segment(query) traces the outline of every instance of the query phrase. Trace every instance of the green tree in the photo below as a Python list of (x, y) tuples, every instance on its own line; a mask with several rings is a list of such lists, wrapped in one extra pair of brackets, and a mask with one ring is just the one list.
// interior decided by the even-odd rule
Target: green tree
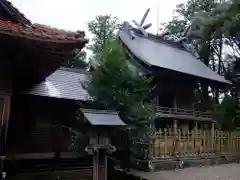
[(239, 108), (237, 104), (234, 99), (230, 96), (225, 96), (222, 102), (218, 105), (216, 105), (215, 110), (215, 116), (218, 121), (222, 126), (223, 129), (228, 130), (230, 131), (235, 130), (236, 126), (238, 126), (240, 125), (239, 122), (240, 122), (238, 117), (236, 116), (238, 115), (237, 112)]
[[(89, 30), (94, 36), (92, 44), (89, 48), (92, 52), (91, 61), (98, 62), (94, 64), (94, 68), (89, 75), (87, 79), (83, 84), (83, 86), (89, 93), (93, 97), (94, 101), (104, 105), (106, 109), (113, 109), (119, 112), (122, 119), (127, 123), (129, 128), (135, 128), (145, 134), (151, 130), (152, 117), (154, 116), (155, 111), (151, 101), (151, 77), (135, 76), (127, 64), (128, 58), (124, 52), (117, 38), (116, 34), (119, 26), (117, 22), (117, 18), (107, 15), (102, 16), (97, 16), (95, 20), (92, 21), (88, 24)], [(86, 138), (89, 133), (74, 133), (76, 134), (73, 138), (71, 149), (72, 149), (80, 153), (82, 148), (81, 144), (84, 144)]]
[[(239, 100), (239, 79), (235, 77), (239, 74), (239, 68), (240, 46), (240, 40), (239, 36), (240, 28), (240, 16), (239, 11), (240, 13), (239, 1), (233, 0), (231, 1), (224, 1), (223, 3), (219, 3), (212, 11), (207, 13), (203, 13), (196, 18), (194, 23), (198, 26), (200, 30), (196, 30), (194, 33), (202, 34), (206, 34), (206, 32), (210, 32), (208, 36), (211, 35), (212, 39), (210, 44), (212, 51), (213, 57), (212, 68), (219, 73), (225, 75), (229, 79), (236, 83), (230, 90), (230, 93), (237, 103)], [(226, 47), (228, 54), (224, 56), (223, 54), (224, 48), (226, 54)], [(215, 68), (217, 63), (218, 68)]]
[[(224, 41), (223, 37), (224, 33), (223, 30), (218, 22), (219, 11), (225, 9), (225, 1), (221, 0), (188, 0), (186, 3), (178, 4), (175, 11), (175, 15), (173, 18), (173, 20), (165, 24), (164, 29), (172, 34), (179, 36), (183, 36), (184, 35), (188, 37), (188, 42), (194, 45), (196, 50), (204, 64), (208, 66), (218, 73), (224, 75), (226, 66), (225, 68), (223, 61), (224, 58), (223, 53), (223, 49)], [(208, 108), (211, 101), (208, 85), (202, 84), (198, 88), (197, 92), (202, 94), (201, 96), (202, 100), (201, 102), (205, 104), (201, 107), (207, 106), (205, 107)], [(217, 104), (219, 100), (220, 89), (211, 87), (211, 93), (214, 97)], [(188, 28), (187, 32), (183, 31)], [(190, 28), (187, 27), (191, 24)]]
[(108, 39), (114, 39), (116, 38), (116, 34), (120, 25), (119, 24), (119, 19), (111, 15), (97, 15), (96, 18), (88, 23), (88, 30), (93, 34), (92, 43), (89, 47), (88, 47), (90, 51), (91, 49), (92, 55), (90, 58), (91, 62), (94, 64), (98, 63), (99, 61), (103, 59), (102, 54), (103, 56), (104, 49), (106, 48), (106, 44)]
[[(239, 15), (240, 9), (240, 1), (236, 0), (188, 0), (186, 3), (177, 5), (173, 19), (173, 20), (165, 24), (164, 30), (169, 32), (177, 36), (187, 35), (189, 42), (194, 45), (202, 61), (216, 72), (225, 76), (232, 80), (236, 80), (236, 86), (234, 86), (230, 89), (230, 93), (226, 92), (222, 92), (217, 88), (211, 87), (211, 96), (209, 92), (209, 87), (203, 84), (198, 88), (196, 90), (196, 103), (197, 107), (202, 109), (209, 108), (211, 109), (216, 106), (215, 111), (217, 111), (217, 117), (222, 125), (226, 129), (233, 129), (239, 125), (238, 120), (234, 118), (237, 117), (233, 114), (237, 112), (236, 106), (232, 100), (234, 99), (237, 104), (239, 101), (239, 78), (235, 78), (239, 71), (240, 67), (238, 62), (240, 55), (239, 43), (240, 21)], [(219, 98), (221, 93), (226, 94), (224, 99), (219, 105)], [(191, 25), (187, 34), (183, 31), (190, 25)], [(227, 94), (231, 94), (230, 98)], [(215, 99), (215, 103), (211, 100)], [(226, 47), (229, 50), (226, 52)], [(229, 53), (227, 56), (224, 54)]]
[(121, 116), (131, 125), (135, 126), (142, 127), (148, 126), (154, 111), (153, 107), (151, 103), (151, 78), (142, 76), (135, 76), (129, 68), (127, 64), (127, 57), (122, 50), (117, 40), (108, 40), (105, 47), (104, 58), (94, 71), (89, 76), (88, 80), (85, 85), (86, 88), (92, 97), (98, 102), (104, 104), (107, 108), (114, 109), (120, 112)]

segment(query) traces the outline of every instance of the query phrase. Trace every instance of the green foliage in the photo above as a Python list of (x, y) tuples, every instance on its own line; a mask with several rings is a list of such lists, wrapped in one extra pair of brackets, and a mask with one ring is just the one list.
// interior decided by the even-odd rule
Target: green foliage
[[(89, 75), (87, 79), (83, 84), (85, 88), (93, 98), (97, 102), (103, 105), (108, 109), (113, 109), (120, 112), (120, 116), (127, 123), (129, 128), (136, 128), (145, 133), (150, 127), (151, 121), (155, 111), (151, 101), (151, 85), (152, 77), (136, 76), (127, 65), (128, 58), (123, 51), (121, 46), (116, 37), (116, 33), (119, 27), (117, 18), (115, 18), (109, 15), (103, 15), (95, 17), (97, 18), (88, 24), (89, 30), (94, 36), (93, 43), (89, 48), (92, 52), (91, 63), (95, 66)], [(84, 146), (91, 130), (83, 125), (83, 128), (76, 132), (72, 139), (72, 144), (70, 148), (76, 152), (80, 153), (84, 153)], [(79, 113), (78, 119), (82, 119)]]
[(86, 61), (86, 51), (81, 51), (77, 53), (73, 58), (69, 59), (68, 59), (65, 61), (64, 61), (62, 65), (65, 67), (74, 68), (80, 69), (84, 69), (88, 67), (88, 63)]
[(169, 32), (174, 35), (178, 37), (182, 36), (183, 33), (187, 27), (188, 23), (186, 20), (179, 19), (176, 17), (172, 17), (174, 18), (170, 21), (166, 23), (164, 23), (162, 24), (164, 28), (163, 27), (163, 31)]
[(240, 125), (239, 119), (237, 116), (237, 110), (239, 109), (238, 105), (237, 105), (235, 100), (231, 97), (230, 96), (226, 96), (223, 100), (219, 105), (216, 105), (215, 110), (215, 116), (218, 121), (221, 125), (223, 129), (228, 130), (233, 130), (238, 126)]
[[(225, 75), (232, 80), (239, 73), (240, 41), (240, 0), (188, 0), (186, 3), (178, 4), (175, 10), (175, 14), (172, 20), (164, 25), (166, 31), (167, 31), (174, 35), (181, 36), (189, 24), (191, 24), (190, 30), (187, 35), (189, 42), (195, 46), (201, 60), (214, 71), (222, 75)], [(223, 128), (231, 130), (240, 125), (236, 115), (237, 109), (237, 103), (239, 103), (239, 87), (237, 82), (237, 86), (230, 89), (230, 96), (225, 97), (223, 101), (219, 104), (219, 96), (223, 94), (220, 89), (213, 87), (210, 88), (203, 84), (196, 88), (195, 101), (195, 108), (202, 110), (211, 109), (215, 109), (216, 117), (222, 125)], [(224, 49), (228, 47), (228, 52)], [(223, 55), (227, 52), (227, 56)]]
[(133, 75), (132, 71), (128, 67), (126, 62), (127, 58), (123, 52), (119, 44), (116, 40), (108, 40), (107, 46), (103, 56), (104, 58), (101, 62), (99, 66), (89, 76), (89, 78), (85, 85), (85, 86), (92, 97), (98, 102), (104, 104), (107, 108), (114, 109), (121, 112), (122, 118), (128, 121), (130, 125), (143, 127), (145, 124), (149, 124), (149, 121), (153, 112), (153, 107), (151, 104), (151, 77), (142, 77)]
[(105, 51), (107, 40), (116, 38), (116, 33), (120, 25), (119, 26), (119, 22), (118, 18), (114, 17), (111, 15), (98, 15), (100, 16), (96, 16), (96, 18), (88, 23), (88, 29), (94, 36), (92, 40), (92, 44), (88, 47), (91, 51), (92, 53), (91, 61), (97, 61), (97, 62), (103, 59), (103, 57), (102, 56), (104, 51)]

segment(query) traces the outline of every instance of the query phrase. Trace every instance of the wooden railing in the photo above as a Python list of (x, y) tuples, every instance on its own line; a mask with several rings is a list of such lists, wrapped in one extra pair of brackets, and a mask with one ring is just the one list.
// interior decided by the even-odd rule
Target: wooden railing
[(212, 113), (210, 112), (204, 112), (192, 110), (186, 109), (175, 108), (161, 107), (157, 107), (157, 112), (160, 113), (165, 114), (163, 115), (176, 116), (190, 116), (195, 118), (199, 118), (212, 119)]
[(156, 132), (151, 136), (149, 141), (143, 141), (139, 138), (140, 139), (134, 139), (132, 144), (134, 149), (136, 149), (137, 156), (143, 158), (160, 159), (164, 158), (181, 157), (194, 157), (198, 156), (201, 157), (212, 156), (220, 154), (234, 154), (239, 153), (240, 149), (240, 132), (226, 132), (217, 130), (214, 132), (209, 131), (205, 131), (179, 132), (176, 136), (166, 130), (162, 131)]

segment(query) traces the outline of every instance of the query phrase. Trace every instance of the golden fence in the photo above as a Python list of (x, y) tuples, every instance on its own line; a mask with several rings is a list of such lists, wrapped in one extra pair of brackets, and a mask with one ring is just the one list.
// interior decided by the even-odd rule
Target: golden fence
[(166, 131), (161, 131), (153, 133), (149, 138), (149, 142), (137, 140), (135, 138), (134, 143), (135, 149), (137, 148), (139, 154), (143, 155), (145, 157), (157, 159), (175, 157), (181, 157), (204, 156), (212, 156), (217, 154), (234, 153), (238, 153), (240, 149), (240, 132), (226, 132), (217, 130), (213, 131), (195, 131), (179, 132), (175, 135)]

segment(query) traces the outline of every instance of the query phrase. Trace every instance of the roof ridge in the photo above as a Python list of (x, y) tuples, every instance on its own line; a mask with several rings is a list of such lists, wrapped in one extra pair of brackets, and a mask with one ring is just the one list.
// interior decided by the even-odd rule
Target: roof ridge
[(144, 38), (148, 40), (153, 41), (157, 43), (163, 43), (179, 50), (185, 51), (186, 52), (196, 57), (197, 58), (199, 57), (195, 50), (189, 48), (189, 44), (184, 41), (186, 39), (184, 38), (180, 39), (182, 38), (173, 37), (179, 39), (178, 41), (174, 41), (172, 38), (168, 38), (168, 35), (166, 34), (161, 35), (157, 34), (152, 34), (154, 33), (147, 32), (147, 36), (142, 33), (140, 29), (136, 28), (131, 26), (129, 22), (125, 21), (123, 23), (120, 31), (124, 31), (128, 33), (126, 34), (129, 34), (131, 38), (134, 38), (134, 36), (138, 36), (142, 38)]
[(164, 43), (168, 45), (173, 47), (174, 48), (178, 48), (176, 49), (182, 50), (193, 55), (192, 52), (185, 48), (184, 45), (179, 42), (175, 42), (172, 40), (164, 39), (164, 37), (159, 35), (156, 35), (152, 33), (148, 33), (148, 36), (147, 37), (141, 34), (139, 30), (135, 29), (133, 29), (136, 35), (144, 38), (150, 40), (152, 40), (158, 43)]

